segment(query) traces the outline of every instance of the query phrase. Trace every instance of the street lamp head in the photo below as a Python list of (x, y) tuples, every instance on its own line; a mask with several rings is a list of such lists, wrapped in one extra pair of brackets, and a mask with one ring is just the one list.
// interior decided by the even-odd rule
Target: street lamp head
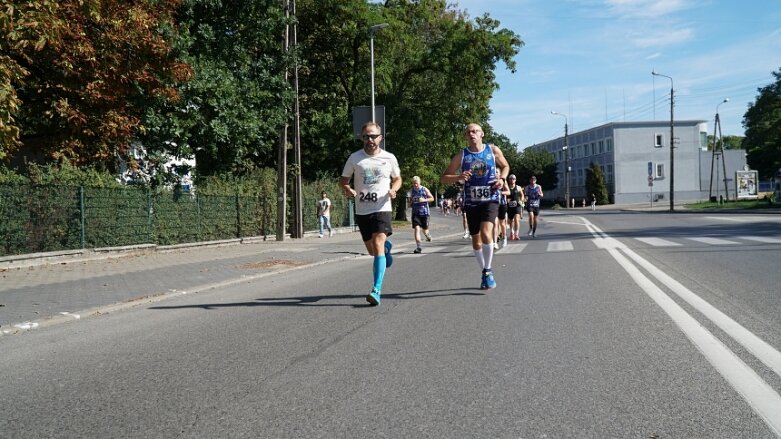
[(729, 102), (730, 99), (729, 98), (725, 98), (722, 102), (722, 103), (726, 103)]
[(383, 23), (371, 26), (369, 30), (372, 37), (380, 30), (389, 26), (390, 26), (389, 23)]

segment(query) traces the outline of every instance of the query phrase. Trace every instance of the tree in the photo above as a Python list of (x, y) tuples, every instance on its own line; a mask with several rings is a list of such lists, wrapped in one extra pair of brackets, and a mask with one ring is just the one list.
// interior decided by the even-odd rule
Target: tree
[(544, 190), (555, 189), (558, 185), (558, 181), (557, 168), (554, 154), (543, 150), (537, 150), (533, 148), (525, 148), (520, 155), (520, 162), (517, 172), (514, 171), (518, 181), (525, 185), (533, 175), (537, 177), (537, 183), (541, 185)]
[(195, 156), (198, 175), (243, 174), (255, 168), (270, 167), (275, 163), (279, 127), (291, 117), (292, 95), (290, 87), (284, 76), (285, 69), (292, 64), (290, 56), (282, 51), (281, 37), (285, 24), (281, 2), (277, 0), (245, 0), (230, 2), (215, 0), (186, 0), (176, 13), (180, 29), (173, 45), (193, 68), (193, 80), (180, 85), (181, 100), (173, 103), (161, 101), (148, 109), (144, 119), (147, 127), (141, 139), (152, 153), (170, 153), (177, 156)]
[(761, 178), (770, 178), (781, 166), (781, 70), (772, 73), (776, 79), (774, 83), (759, 89), (759, 94), (753, 104), (749, 104), (749, 107), (743, 118), (743, 124), (746, 136), (743, 142), (748, 154), (747, 159), (750, 166), (758, 171)]
[[(740, 149), (743, 147), (742, 143), (744, 139), (744, 136), (726, 135), (721, 137), (721, 141), (725, 150), (736, 149)], [(713, 135), (707, 135), (707, 147), (709, 151), (712, 151), (714, 146), (714, 139)]]
[(472, 21), (442, 0), (388, 0), (383, 5), (369, 4), (362, 0), (304, 0), (299, 11), (302, 59), (305, 63), (301, 70), (302, 143), (307, 149), (312, 169), (328, 166), (340, 171), (345, 158), (356, 146), (352, 139), (351, 111), (354, 106), (371, 104), (369, 26), (385, 22), (391, 25), (375, 35), (376, 104), (385, 106), (386, 121), (386, 147), (399, 157), (403, 175), (417, 174), (424, 178), (436, 178), (454, 153), (464, 145), (463, 130), (468, 121), (480, 123), (488, 131), (489, 99), (497, 86), (493, 72), (498, 62), (504, 62), (511, 70), (515, 68), (513, 58), (523, 43), (514, 33), (505, 29), (498, 30), (498, 22), (485, 16)]
[(93, 165), (100, 168), (113, 170), (117, 156), (126, 153), (137, 130), (143, 129), (141, 122), (143, 110), (153, 99), (177, 100), (179, 94), (170, 83), (189, 79), (189, 67), (173, 57), (165, 35), (174, 27), (172, 15), (179, 0), (163, 0), (152, 2), (128, 2), (117, 0), (62, 0), (37, 2), (21, 2), (20, 16), (34, 21), (16, 20), (11, 25), (13, 38), (10, 47), (10, 57), (16, 64), (17, 72), (12, 81), (19, 102), (16, 117), (20, 141), (30, 155), (45, 160), (63, 160), (78, 165)]
[(587, 193), (587, 197), (593, 194), (596, 196), (596, 203), (602, 205), (610, 203), (608, 190), (605, 181), (604, 174), (600, 165), (594, 162), (592, 162), (586, 172), (586, 180), (585, 185)]

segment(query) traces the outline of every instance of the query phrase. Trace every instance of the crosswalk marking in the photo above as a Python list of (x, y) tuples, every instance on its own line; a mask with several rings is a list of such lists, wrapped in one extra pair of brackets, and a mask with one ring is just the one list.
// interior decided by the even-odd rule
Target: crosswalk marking
[(781, 239), (772, 237), (750, 236), (740, 236), (739, 239), (747, 240), (765, 243), (772, 243), (777, 244), (781, 243)]
[[(693, 241), (708, 245), (717, 246), (748, 244), (741, 241), (751, 241), (766, 244), (781, 244), (781, 237), (761, 236), (736, 236), (731, 240), (714, 237), (696, 237), (676, 236), (674, 241), (667, 239), (652, 237), (636, 237), (632, 239), (654, 247), (676, 247), (686, 245), (680, 241)], [(569, 240), (556, 240), (552, 241), (540, 241), (510, 242), (505, 246), (494, 252), (496, 256), (508, 255), (519, 255), (528, 248), (532, 248), (539, 252), (541, 244), (546, 243), (546, 252), (553, 252), (574, 251), (574, 242)], [(417, 258), (433, 254), (438, 254), (453, 258), (469, 256), (474, 254), (471, 244), (456, 244), (454, 245), (442, 245), (423, 247), (422, 253), (414, 254), (411, 249), (402, 253), (405, 257)], [(598, 248), (614, 248), (622, 243), (616, 239), (609, 242), (603, 242), (599, 239), (577, 241), (581, 242), (590, 242)], [(369, 256), (362, 256), (369, 259)]]
[(553, 241), (548, 243), (547, 251), (570, 251), (575, 250), (571, 241)]
[(660, 238), (634, 238), (637, 240), (645, 243), (652, 246), (657, 247), (678, 246), (682, 245), (682, 244), (667, 240)]
[(688, 237), (687, 239), (711, 245), (734, 245), (739, 243), (737, 242), (718, 238), (706, 237)]
[(528, 244), (526, 243), (512, 243), (514, 244), (509, 244), (501, 249), (496, 255), (502, 255), (519, 254), (525, 249)]

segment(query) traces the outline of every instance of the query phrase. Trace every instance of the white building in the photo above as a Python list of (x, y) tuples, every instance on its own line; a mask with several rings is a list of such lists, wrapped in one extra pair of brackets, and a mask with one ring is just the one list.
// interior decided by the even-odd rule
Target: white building
[[(602, 168), (611, 202), (621, 204), (648, 202), (652, 197), (656, 201), (669, 200), (670, 138), (670, 121), (647, 121), (643, 122), (615, 122), (569, 134), (567, 139), (570, 155), (570, 198), (575, 198), (577, 207), (588, 194), (585, 186), (587, 170), (593, 162)], [(674, 188), (676, 201), (688, 201), (707, 200), (710, 190), (712, 152), (707, 150), (707, 122), (702, 120), (680, 120), (674, 122), (675, 149), (674, 154)], [(529, 147), (553, 153), (556, 159), (559, 181), (558, 188), (545, 190), (546, 199), (564, 200), (565, 196), (565, 141), (564, 136)], [(742, 169), (746, 162), (745, 150), (726, 150), (724, 154), (730, 193), (729, 199), (735, 199), (734, 185), (731, 181), (736, 171)], [(714, 170), (714, 182), (724, 178), (724, 172), (720, 170), (718, 179)], [(724, 184), (722, 180), (719, 194), (724, 195)], [(649, 174), (654, 185), (649, 187)]]

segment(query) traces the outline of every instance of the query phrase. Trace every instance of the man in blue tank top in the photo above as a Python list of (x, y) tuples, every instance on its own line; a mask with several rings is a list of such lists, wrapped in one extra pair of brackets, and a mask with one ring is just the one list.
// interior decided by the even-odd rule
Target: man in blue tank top
[(495, 288), (496, 284), (491, 267), (493, 256), (493, 234), (499, 206), (499, 195), (509, 171), (509, 166), (502, 152), (497, 146), (483, 143), (483, 131), (479, 124), (470, 123), (467, 127), (465, 134), (468, 146), (453, 156), (450, 164), (439, 180), (444, 184), (464, 183), (464, 211), (466, 215), (474, 253), (482, 270), (481, 289)]
[(411, 208), (411, 220), (414, 233), (414, 238), (416, 242), (416, 248), (413, 253), (422, 253), (421, 242), (421, 229), (427, 241), (431, 242), (431, 236), (428, 230), (430, 216), (429, 203), (435, 200), (429, 189), (421, 185), (420, 176), (413, 176), (412, 181), (412, 187), (407, 195), (408, 204)]

